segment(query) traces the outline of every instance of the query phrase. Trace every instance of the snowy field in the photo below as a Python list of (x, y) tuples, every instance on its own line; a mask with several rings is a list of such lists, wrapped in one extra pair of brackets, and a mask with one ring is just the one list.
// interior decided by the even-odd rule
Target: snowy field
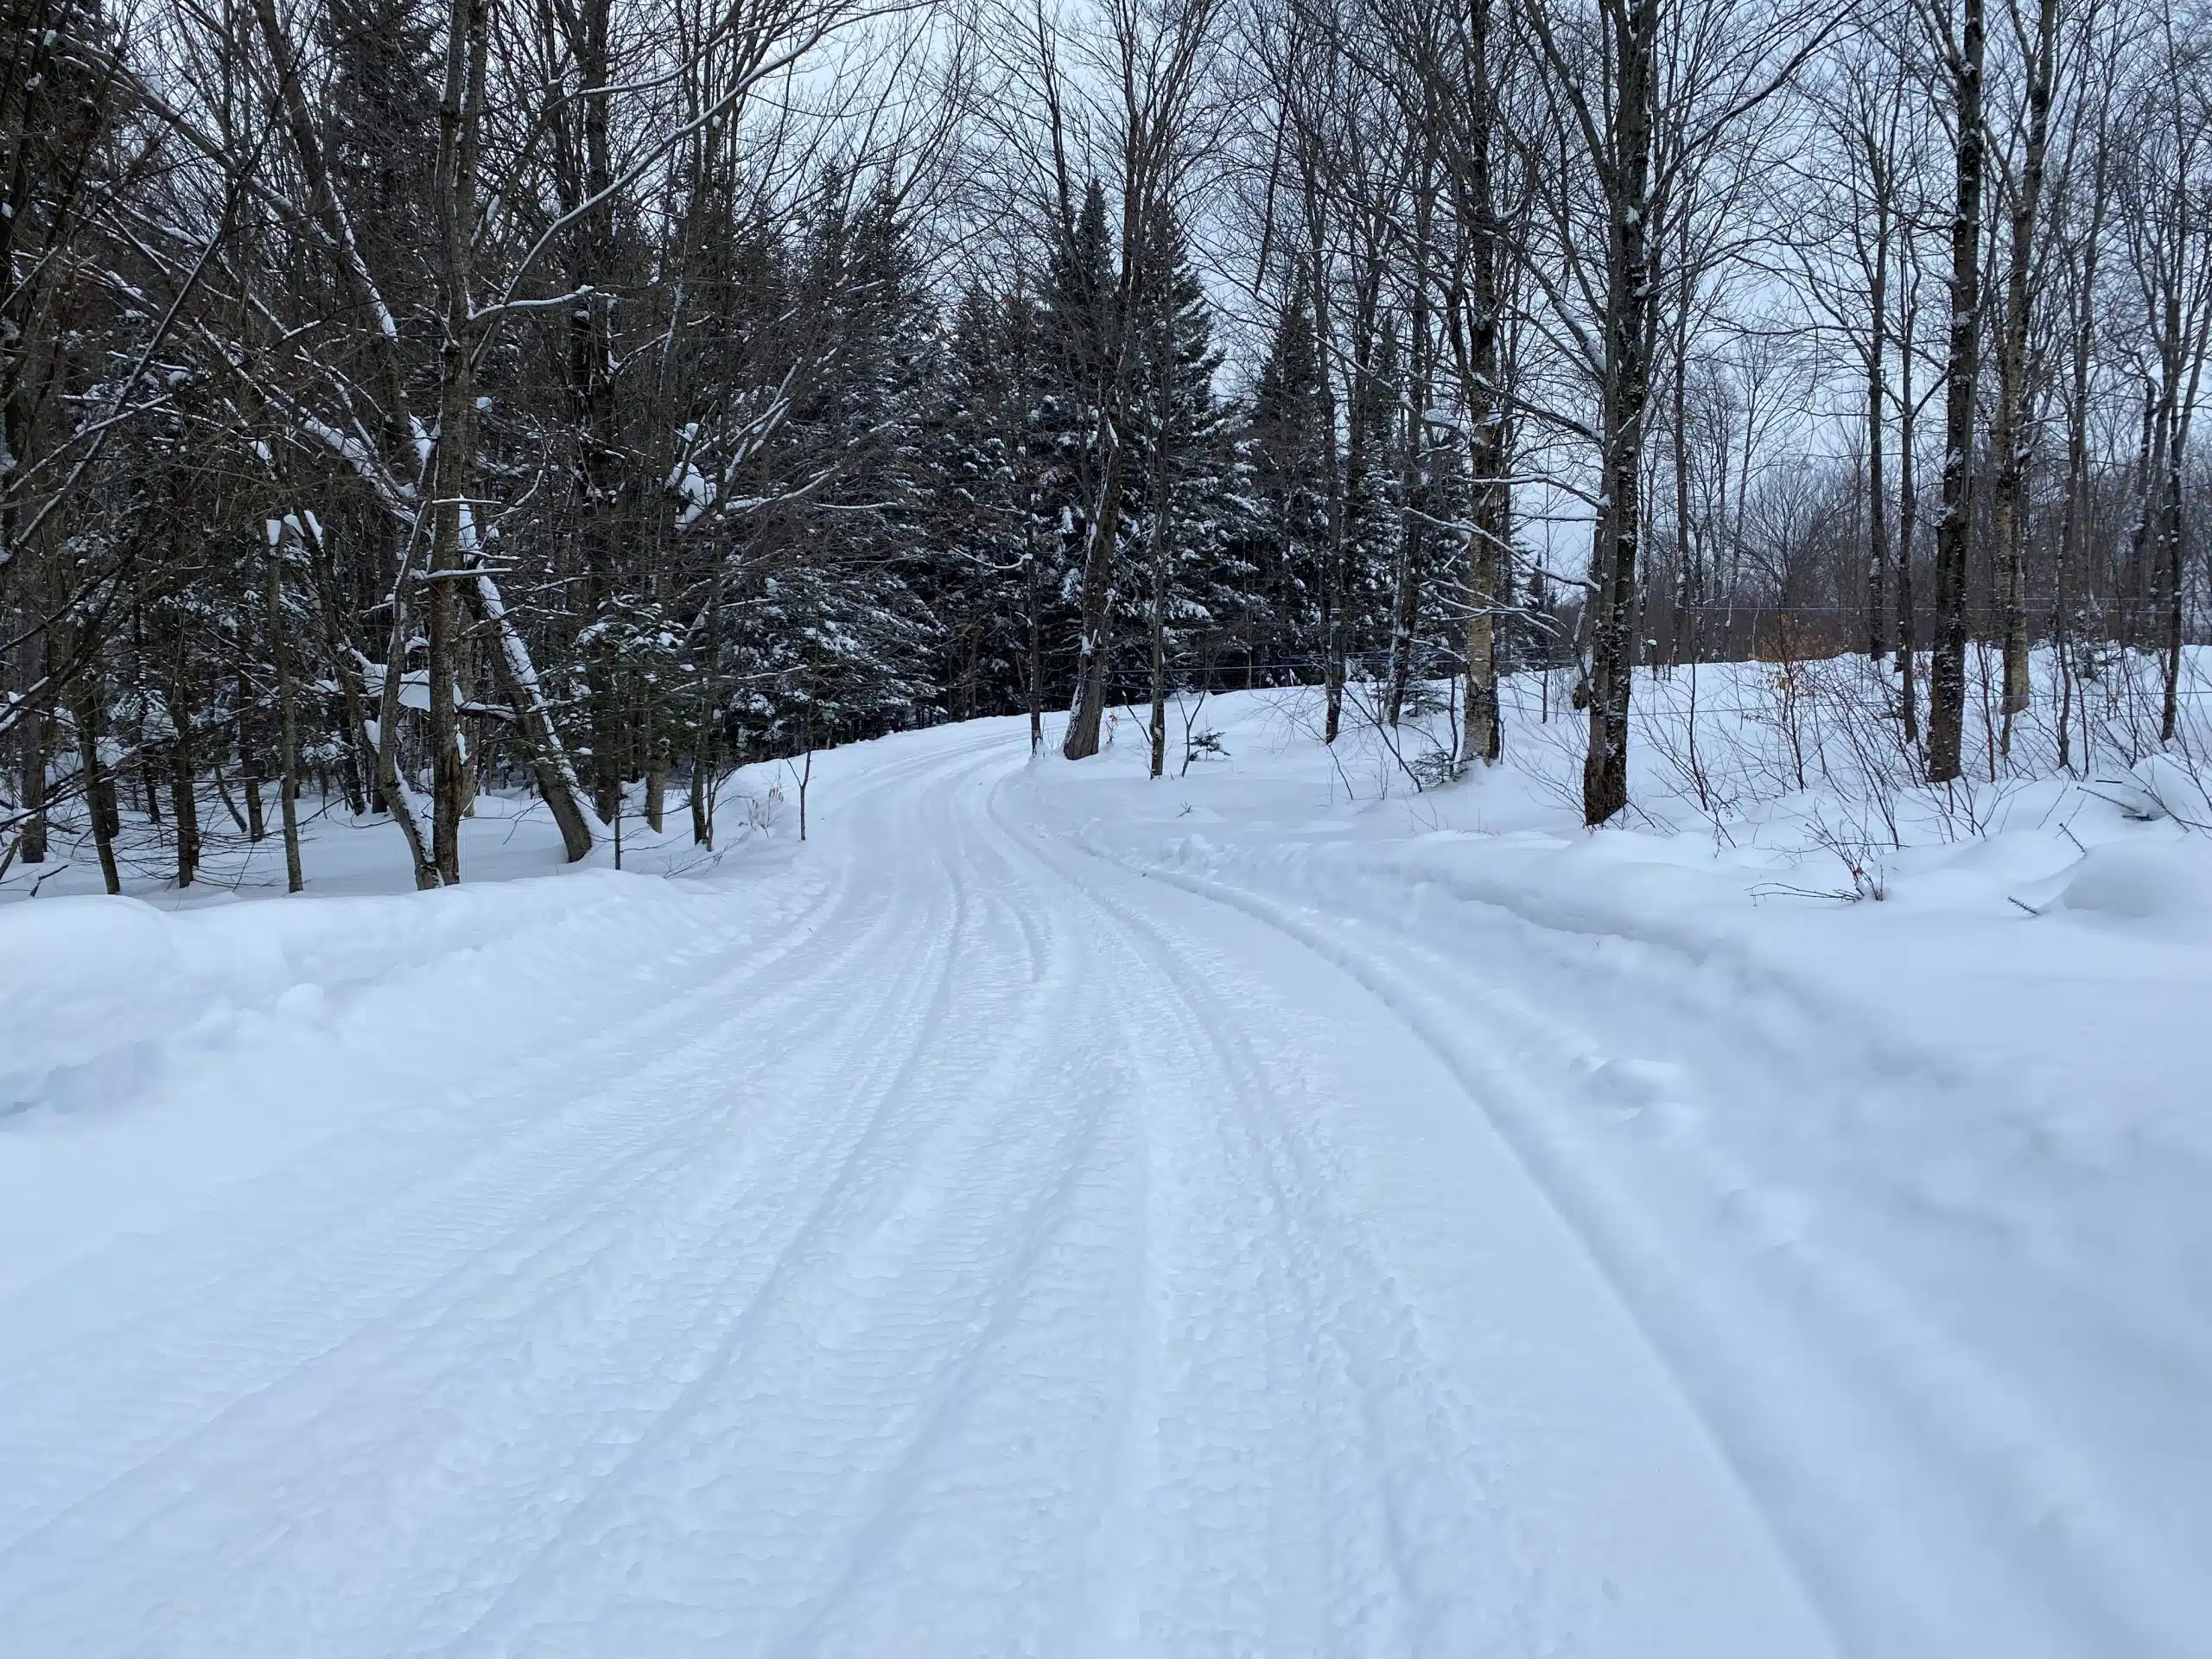
[(275, 844), (213, 856), (206, 886), (107, 899), (85, 866), (9, 873), (0, 907), (0, 1652), (11, 1656), (478, 1654), (1997, 1656), (2202, 1655), (2212, 1608), (2212, 834), (2201, 771), (2108, 732), (2068, 777), (2036, 760), (1945, 794), (1918, 789), (1850, 711), (1843, 664), (1713, 668), (1641, 683), (1635, 823), (1590, 836), (1573, 809), (1580, 723), (1534, 677), (1512, 684), (1508, 765), (1454, 783), (1433, 762), (1449, 710), (1319, 745), (1318, 693), (1253, 690), (1175, 709), (1166, 779), (1150, 781), (1135, 718), (1095, 762), (1031, 761), (1023, 721), (948, 726), (817, 756), (801, 844), (791, 774), (757, 767), (728, 785), (719, 857), (695, 854), (683, 823), (568, 871), (540, 815), (492, 798), (465, 829), (463, 889), (414, 895), (391, 829), (321, 815), (305, 847), (310, 892), (285, 898)]

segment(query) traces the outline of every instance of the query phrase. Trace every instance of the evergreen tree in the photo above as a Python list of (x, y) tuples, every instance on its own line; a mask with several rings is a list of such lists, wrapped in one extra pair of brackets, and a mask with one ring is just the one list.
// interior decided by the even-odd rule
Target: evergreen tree
[(970, 284), (961, 297), (946, 346), (931, 445), (935, 499), (931, 556), (917, 586), (918, 597), (943, 629), (943, 646), (935, 677), (955, 718), (1023, 708), (1027, 685), (1026, 641), (1027, 562), (1033, 542), (1022, 467), (1023, 359), (1012, 336), (1021, 323), (1015, 302), (1003, 302), (980, 284)]
[(1107, 223), (1103, 187), (1096, 178), (1090, 181), (1071, 233), (1053, 251), (1049, 296), (1042, 318), (1043, 371), (1028, 441), (1043, 469), (1047, 493), (1040, 505), (1051, 512), (1067, 604), (1076, 601), (1073, 586), (1081, 574), (1081, 551), (1097, 500), (1102, 461), (1100, 419), (1103, 385), (1113, 347), (1114, 248)]
[(424, 261), (436, 235), (429, 216), (437, 147), (439, 44), (435, 16), (423, 0), (327, 0), (316, 29), (334, 70), (326, 91), (332, 181), (363, 254), (375, 270), (388, 302), (400, 306), (421, 301), (431, 277)]
[(1161, 214), (1145, 256), (1153, 273), (1144, 288), (1149, 301), (1135, 322), (1137, 394), (1134, 399), (1124, 518), (1147, 566), (1143, 582), (1130, 583), (1124, 612), (1132, 618), (1157, 610), (1166, 663), (1172, 673), (1211, 656), (1238, 609), (1221, 571), (1224, 498), (1230, 461), (1228, 413), (1218, 402), (1212, 385), (1224, 357), (1213, 344), (1211, 308), (1172, 217)]
[(1351, 673), (1380, 672), (1389, 635), (1394, 573), (1403, 533), (1404, 479), (1408, 447), (1407, 423), (1401, 379), (1401, 353), (1395, 320), (1385, 318), (1379, 323), (1371, 361), (1352, 377), (1367, 442), (1356, 455), (1347, 454), (1345, 564), (1339, 575), (1340, 627)]
[(765, 496), (779, 489), (794, 499), (753, 516), (746, 529), (760, 583), (738, 611), (736, 670), (751, 688), (745, 700), (747, 739), (773, 753), (872, 734), (943, 716), (942, 702), (927, 672), (940, 629), (907, 579), (925, 580), (932, 493), (924, 441), (938, 365), (931, 307), (890, 191), (878, 187), (855, 208), (841, 176), (823, 179), (796, 285), (803, 327), (797, 345), (811, 370), (793, 415), (765, 448), (757, 467)]
[(1256, 591), (1247, 602), (1242, 645), (1247, 678), (1277, 683), (1310, 675), (1322, 652), (1322, 583), (1326, 575), (1328, 524), (1324, 470), (1328, 464), (1324, 375), (1309, 296), (1302, 281), (1293, 288), (1283, 306), (1255, 387), (1246, 436), (1239, 447), (1257, 521), (1250, 538), (1251, 562), (1258, 567)]

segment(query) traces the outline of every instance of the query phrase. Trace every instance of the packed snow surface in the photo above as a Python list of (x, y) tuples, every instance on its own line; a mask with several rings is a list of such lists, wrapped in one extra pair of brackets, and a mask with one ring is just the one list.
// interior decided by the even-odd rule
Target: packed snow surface
[(460, 891), (399, 894), (395, 834), (326, 825), (309, 847), (310, 893), (188, 908), (49, 891), (0, 910), (0, 1651), (11, 1656), (524, 1654), (1966, 1656), (2201, 1655), (2212, 1614), (2212, 1111), (2196, 1052), (2212, 1003), (2212, 861), (2185, 824), (2056, 783), (1883, 859), (1797, 812), (1585, 835), (1525, 770), (1422, 790), (1372, 737), (1321, 750), (1308, 694), (1249, 693), (1196, 711), (1219, 741), (1155, 783), (1129, 721), (1095, 762), (1032, 761), (1022, 721), (950, 726), (817, 757), (803, 846), (789, 808), (709, 866), (667, 837), (632, 843), (651, 874), (563, 871), (543, 820), (486, 802)]

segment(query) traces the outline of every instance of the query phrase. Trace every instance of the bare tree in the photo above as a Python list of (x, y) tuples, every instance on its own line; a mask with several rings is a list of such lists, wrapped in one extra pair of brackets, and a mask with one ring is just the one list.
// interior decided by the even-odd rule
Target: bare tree
[(1966, 699), (1967, 590), (1977, 380), (1981, 357), (1981, 239), (1986, 138), (1982, 105), (1985, 33), (1984, 0), (1958, 0), (1927, 15), (1948, 81), (1955, 176), (1949, 281), (1950, 321), (1945, 372), (1945, 447), (1942, 472), (1943, 510), (1936, 537), (1935, 575), (1936, 640), (1930, 675), (1927, 776), (1935, 784), (1959, 778)]
[(1563, 246), (1592, 318), (1574, 333), (1580, 356), (1599, 391), (1597, 418), (1589, 424), (1598, 455), (1586, 625), (1588, 740), (1583, 786), (1585, 820), (1593, 825), (1612, 819), (1628, 803), (1628, 743), (1639, 556), (1647, 518), (1643, 493), (1645, 435), (1662, 291), (1657, 259), (1696, 174), (1783, 90), (1834, 29), (1813, 10), (1787, 4), (1751, 10), (1689, 0), (1599, 0), (1586, 16), (1531, 0), (1520, 13), (1547, 73), (1543, 79), (1562, 138), (1589, 177), (1592, 211), (1602, 219), (1604, 256), (1592, 274), (1574, 255), (1573, 208), (1562, 205)]
[(2029, 620), (2023, 509), (2032, 432), (2027, 383), (2031, 286), (2036, 270), (2058, 41), (2058, 0), (2035, 0), (2032, 23), (2023, 14), (2020, 0), (2006, 0), (2012, 35), (2023, 67), (2024, 111), (2018, 137), (2018, 154), (2005, 169), (2005, 191), (2010, 207), (2005, 303), (1996, 356), (1997, 398), (1990, 443), (1996, 468), (1992, 505), (1992, 530), (2001, 586), (2003, 658), (2001, 753), (2011, 753), (2014, 718), (2029, 708)]

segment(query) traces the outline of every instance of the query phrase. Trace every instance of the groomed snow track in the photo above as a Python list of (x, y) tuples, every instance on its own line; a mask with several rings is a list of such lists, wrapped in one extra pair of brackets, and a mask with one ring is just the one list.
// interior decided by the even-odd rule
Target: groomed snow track
[[(1648, 1330), (1628, 1233), (1592, 1230), (1456, 1045), (1439, 963), (1407, 953), (1402, 995), (1381, 978), (1395, 949), (1320, 912), (1235, 901), (1088, 855), (1027, 812), (1019, 728), (986, 721), (836, 753), (817, 779), (808, 857), (749, 890), (669, 901), (614, 901), (394, 968), (299, 1034), (285, 1009), (245, 1013), (187, 1056), (196, 1089), (278, 1071), (311, 1116), (334, 1057), (352, 1059), (331, 1131), (284, 1141), (264, 1168), (0, 1283), (0, 1652), (19, 1656), (500, 1654), (1789, 1656), (1954, 1649), (1938, 1608), (1882, 1605), (1770, 1508), (1758, 1447)], [(2067, 1652), (2088, 1628), (2048, 1622), (2026, 1595), (2022, 1622)]]

